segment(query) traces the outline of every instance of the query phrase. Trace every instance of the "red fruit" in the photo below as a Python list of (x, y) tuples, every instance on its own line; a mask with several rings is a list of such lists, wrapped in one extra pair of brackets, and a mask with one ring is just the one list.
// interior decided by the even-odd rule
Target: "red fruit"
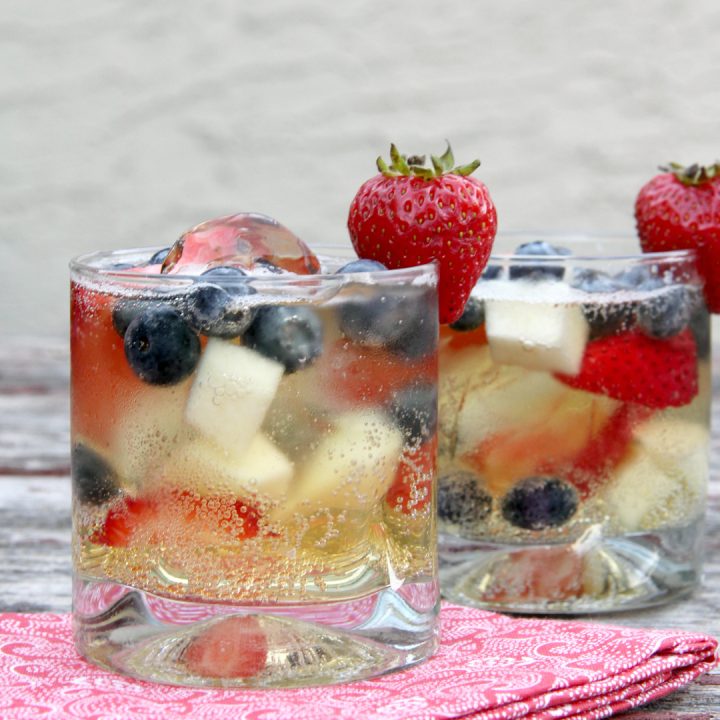
[(636, 199), (635, 212), (638, 233), (643, 252), (657, 252), (684, 249), (695, 249), (698, 254), (698, 271), (705, 282), (705, 299), (710, 312), (720, 313), (720, 163), (707, 167), (692, 165), (688, 169), (674, 163), (643, 186)]
[(256, 509), (242, 499), (226, 496), (209, 497), (201, 496), (186, 490), (168, 489), (135, 498), (127, 496), (112, 504), (102, 526), (92, 537), (93, 542), (114, 547), (129, 547), (134, 541), (151, 544), (172, 539), (178, 542), (198, 537), (205, 531), (229, 535), (238, 540), (254, 537), (258, 534), (260, 516)]
[(268, 648), (267, 638), (258, 620), (252, 616), (231, 616), (213, 624), (190, 642), (183, 654), (183, 659), (187, 668), (191, 673), (202, 677), (226, 679), (254, 677), (266, 667)]
[(678, 407), (689, 403), (698, 391), (696, 340), (688, 329), (669, 339), (655, 339), (640, 333), (630, 333), (600, 338), (589, 343), (586, 347), (580, 372), (575, 376), (556, 374), (557, 378), (571, 387), (602, 394), (626, 402), (637, 403), (653, 408)]
[(435, 474), (437, 447), (437, 436), (435, 435), (416, 449), (406, 450), (398, 466), (393, 484), (388, 490), (386, 496), (386, 501), (390, 507), (406, 514), (421, 510), (429, 505), (432, 499), (432, 484)]
[(418, 360), (410, 360), (381, 348), (369, 347), (354, 344), (344, 339), (339, 340), (322, 355), (317, 364), (318, 373), (328, 394), (342, 406), (352, 407), (381, 406), (390, 401), (394, 394), (409, 385), (424, 380), (433, 381), (437, 373), (437, 360), (434, 353)]
[(583, 500), (593, 494), (625, 457), (634, 435), (634, 430), (637, 425), (648, 418), (655, 411), (642, 405), (622, 404), (611, 416), (599, 431), (575, 457), (569, 467), (550, 464), (540, 467), (539, 473), (564, 478), (573, 484)]
[(378, 261), (390, 268), (402, 268), (437, 261), (439, 268), (440, 323), (449, 323), (459, 319), (469, 295), (487, 262), (497, 228), (496, 211), (485, 184), (468, 176), (479, 166), (479, 161), (460, 167), (455, 167), (450, 144), (442, 157), (432, 157), (433, 169), (424, 167), (425, 158), (401, 156), (396, 147), (391, 145), (392, 164), (388, 167), (380, 157), (377, 162), (380, 173), (363, 184), (352, 201), (348, 219), (348, 227), (353, 245), (359, 257)]

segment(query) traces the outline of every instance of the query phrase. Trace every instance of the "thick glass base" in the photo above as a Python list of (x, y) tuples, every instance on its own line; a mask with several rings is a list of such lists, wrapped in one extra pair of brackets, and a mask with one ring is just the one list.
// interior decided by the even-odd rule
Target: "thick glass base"
[(440, 535), (440, 574), (443, 597), (456, 603), (510, 613), (572, 615), (617, 612), (660, 605), (688, 595), (700, 583), (701, 569), (702, 522), (698, 521), (695, 525), (606, 538), (597, 525), (572, 544), (508, 545), (469, 540), (447, 535)]
[(433, 655), (439, 643), (439, 615), (438, 584), (433, 581), (404, 585), (396, 590), (386, 588), (355, 600), (325, 604), (285, 606), (248, 606), (182, 601), (164, 598), (111, 582), (74, 577), (74, 634), (77, 650), (91, 663), (129, 676), (153, 682), (190, 686), (245, 687), (293, 687), (333, 684), (365, 679), (415, 664)]

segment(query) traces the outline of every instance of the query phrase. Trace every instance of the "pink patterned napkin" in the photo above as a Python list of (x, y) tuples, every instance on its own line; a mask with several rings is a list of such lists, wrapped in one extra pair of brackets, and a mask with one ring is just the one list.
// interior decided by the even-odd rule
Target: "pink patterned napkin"
[(461, 717), (488, 720), (565, 718), (586, 719), (605, 718), (661, 697), (688, 683), (716, 664), (717, 641), (707, 636), (679, 631), (646, 630), (571, 621), (515, 618), (445, 603), (442, 610), (442, 644), (437, 656), (418, 666), (369, 681), (319, 688), (285, 690), (207, 690), (163, 686), (130, 680), (88, 665), (75, 653), (69, 614), (0, 614), (0, 717), (7, 720), (80, 718), (84, 720), (173, 719), (200, 720), (267, 720), (294, 717), (310, 720), (372, 718), (399, 720)]

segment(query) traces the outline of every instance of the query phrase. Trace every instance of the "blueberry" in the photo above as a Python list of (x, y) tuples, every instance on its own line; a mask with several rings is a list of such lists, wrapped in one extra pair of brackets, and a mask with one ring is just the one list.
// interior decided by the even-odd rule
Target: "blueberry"
[(254, 265), (253, 270), (254, 274), (258, 274), (258, 270), (262, 274), (284, 274), (285, 270), (268, 259), (260, 257), (255, 259), (253, 265)]
[(149, 308), (160, 306), (162, 303), (156, 299), (144, 298), (122, 298), (117, 300), (113, 306), (111, 314), (113, 326), (120, 336), (124, 337), (126, 331), (133, 319)]
[(383, 271), (387, 270), (387, 267), (381, 263), (377, 261), (366, 259), (357, 259), (346, 264), (337, 270), (337, 273), (349, 273), (372, 272)]
[(414, 445), (419, 445), (434, 434), (437, 423), (437, 394), (435, 385), (428, 383), (419, 383), (407, 387), (395, 393), (391, 399), (389, 410), (396, 423), (403, 433), (407, 442)]
[(157, 385), (171, 385), (179, 382), (191, 374), (199, 361), (200, 351), (200, 343), (198, 337), (188, 324), (174, 308), (165, 305), (147, 308), (132, 320), (125, 333), (124, 346), (126, 358), (134, 371), (144, 382)]
[(484, 280), (493, 280), (499, 278), (502, 272), (503, 268), (497, 265), (487, 265), (480, 276)]
[(233, 266), (215, 266), (201, 273), (202, 276), (211, 276), (214, 278), (221, 278), (229, 280), (239, 280), (240, 278), (247, 277), (247, 273), (241, 268)]
[(71, 456), (72, 478), (73, 491), (79, 502), (99, 505), (115, 496), (119, 491), (118, 478), (110, 464), (96, 452), (83, 443), (78, 443), (73, 446)]
[(637, 312), (638, 324), (644, 333), (652, 337), (661, 338), (669, 338), (678, 334), (689, 325), (697, 301), (692, 292), (685, 285), (676, 285), (671, 287), (666, 291), (646, 299), (638, 304)]
[(485, 306), (483, 300), (473, 296), (469, 296), (462, 314), (458, 320), (450, 324), (450, 328), (457, 331), (471, 331), (477, 329), (485, 323)]
[(514, 526), (530, 530), (539, 530), (562, 525), (573, 516), (578, 506), (578, 495), (573, 486), (558, 478), (541, 476), (526, 478), (515, 485), (503, 498), (501, 510), (504, 518)]
[(485, 490), (480, 487), (477, 476), (469, 472), (462, 471), (443, 476), (438, 479), (438, 518), (452, 524), (468, 529), (487, 518), (492, 508), (492, 498)]
[(312, 363), (321, 353), (323, 345), (323, 330), (322, 323), (316, 312), (309, 307), (298, 305), (261, 306), (244, 336), (245, 344), (264, 355), (282, 363), (289, 374)]
[(208, 283), (201, 283), (190, 292), (187, 303), (187, 310), (190, 324), (196, 331), (208, 336), (224, 338), (232, 338), (241, 336), (251, 323), (255, 315), (255, 308), (240, 298), (256, 293), (255, 289), (243, 281), (231, 287), (227, 287)]
[(151, 265), (159, 264), (163, 263), (170, 251), (172, 247), (167, 247), (158, 251), (149, 259), (148, 264)]
[[(612, 302), (586, 303), (582, 305), (582, 311), (590, 327), (592, 339), (602, 336), (616, 334), (627, 331), (635, 324), (635, 312), (633, 304), (625, 301)], [(625, 290), (626, 286), (621, 280), (606, 273), (586, 268), (576, 270), (571, 285), (578, 289), (591, 294), (606, 294), (611, 295)]]
[(661, 278), (656, 275), (654, 270), (649, 265), (635, 265), (630, 268), (623, 271), (615, 275), (615, 279), (629, 289), (634, 289), (646, 291), (656, 289), (660, 287), (664, 284)]
[(383, 347), (394, 353), (412, 359), (423, 357), (434, 351), (437, 343), (437, 313), (427, 306), (424, 297), (410, 289), (389, 289), (385, 292), (348, 301), (341, 306), (339, 313), (339, 321), (340, 329), (347, 338), (361, 345), (373, 347)]
[[(509, 273), (510, 280), (524, 278), (532, 280), (540, 280), (553, 278), (562, 279), (565, 267), (541, 263), (537, 265), (519, 263), (511, 266)], [(541, 240), (521, 244), (517, 247), (514, 254), (520, 256), (544, 257), (561, 256), (569, 256), (572, 252), (566, 248), (554, 246)]]

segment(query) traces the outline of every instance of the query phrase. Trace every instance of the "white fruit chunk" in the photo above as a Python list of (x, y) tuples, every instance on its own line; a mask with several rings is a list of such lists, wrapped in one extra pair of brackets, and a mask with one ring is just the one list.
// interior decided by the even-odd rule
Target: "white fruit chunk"
[(403, 435), (392, 422), (381, 413), (373, 411), (358, 411), (345, 414), (339, 418), (334, 429), (320, 441), (319, 445), (301, 467), (287, 502), (274, 511), (273, 519), (280, 520), (295, 512), (306, 514), (325, 508), (331, 509), (366, 510), (372, 507), (385, 493), (392, 484), (403, 446)]
[(286, 495), (293, 473), (293, 465), (287, 457), (277, 449), (267, 437), (258, 433), (243, 453), (239, 454), (227, 451), (202, 437), (195, 437), (179, 445), (165, 464), (160, 476), (163, 482), (204, 495), (215, 495), (230, 494), (242, 497), (255, 496), (275, 502)]
[(257, 433), (277, 390), (284, 371), (282, 365), (250, 349), (221, 340), (210, 339), (202, 355), (186, 406), (185, 417), (188, 424), (216, 444), (237, 455), (246, 450)]
[(636, 429), (636, 438), (630, 458), (621, 465), (605, 493), (605, 498), (611, 518), (625, 531), (646, 530), (661, 526), (687, 524), (702, 511), (708, 472), (707, 453), (708, 433), (700, 425), (684, 421), (654, 419)]
[(189, 380), (174, 386), (159, 388), (149, 386), (132, 398), (124, 409), (119, 423), (110, 441), (110, 453), (113, 465), (117, 470), (123, 484), (131, 492), (146, 482), (146, 478), (152, 467), (158, 465), (170, 454), (184, 427), (184, 411), (191, 384)]
[[(486, 299), (486, 331), (493, 360), (498, 363), (521, 366), (530, 369), (575, 375), (579, 372), (589, 333), (589, 327), (580, 306), (538, 299), (539, 291), (539, 287), (526, 290), (533, 301), (509, 299)], [(564, 294), (557, 292), (562, 285), (552, 284), (557, 286), (552, 297)]]

